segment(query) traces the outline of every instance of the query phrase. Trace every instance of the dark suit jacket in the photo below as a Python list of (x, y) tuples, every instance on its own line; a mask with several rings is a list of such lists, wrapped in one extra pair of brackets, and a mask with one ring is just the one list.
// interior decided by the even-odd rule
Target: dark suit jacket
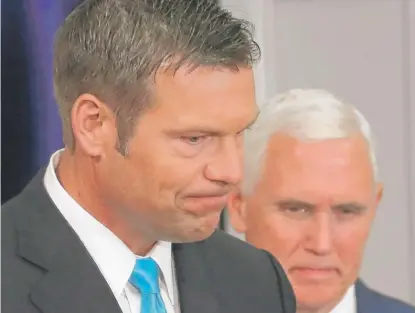
[(355, 285), (356, 295), (357, 309), (357, 313), (415, 313), (415, 308), (399, 300), (397, 300), (385, 295), (383, 295), (373, 290), (368, 288), (362, 281), (363, 280), (358, 280)]
[[(80, 240), (50, 199), (43, 185), (43, 170), (32, 181), (19, 195), (8, 202), (2, 208), (2, 271), (1, 275), (2, 291), (2, 313), (27, 313), (31, 312), (54, 313), (121, 313), (121, 309), (102, 275)], [(272, 256), (220, 231), (216, 231), (209, 239), (195, 243), (173, 245), (173, 253), (175, 261), (181, 313), (295, 313), (295, 299), (292, 289), (282, 268)]]

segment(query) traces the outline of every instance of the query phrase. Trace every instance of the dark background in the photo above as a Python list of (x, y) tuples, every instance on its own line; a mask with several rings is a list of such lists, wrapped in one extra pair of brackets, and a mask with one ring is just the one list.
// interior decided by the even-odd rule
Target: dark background
[(1, 198), (2, 204), (15, 195), (24, 187), (40, 168), (46, 165), (51, 153), (62, 146), (60, 121), (53, 93), (52, 72), (52, 49), (54, 33), (67, 14), (78, 4), (80, 0), (10, 0), (2, 2), (1, 17), (1, 56), (2, 60), (1, 77), (1, 102), (2, 106), (1, 123), (1, 147), (2, 155), (1, 188)]

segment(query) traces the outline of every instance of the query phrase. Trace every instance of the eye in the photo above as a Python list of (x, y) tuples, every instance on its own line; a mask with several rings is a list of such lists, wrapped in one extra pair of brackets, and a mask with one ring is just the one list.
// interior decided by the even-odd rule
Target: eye
[(358, 215), (362, 212), (359, 209), (350, 207), (343, 207), (345, 208), (340, 208), (338, 212), (341, 215), (346, 217), (347, 216), (353, 216)]
[(200, 144), (205, 138), (206, 140), (206, 136), (184, 136), (186, 137), (181, 137), (181, 140), (191, 145), (195, 145)]
[(355, 204), (350, 205), (346, 204), (348, 205), (340, 205), (337, 207), (336, 207), (338, 215), (339, 214), (345, 216), (350, 216), (359, 215), (366, 211), (366, 207), (365, 207), (361, 205), (353, 205)]
[(349, 214), (354, 214), (355, 212), (356, 211), (349, 208), (343, 208), (342, 210), (341, 208), (341, 213), (344, 214), (348, 215)]
[(287, 207), (286, 206), (285, 211), (292, 213), (303, 213), (307, 212), (307, 208), (302, 207), (290, 206), (291, 207)]
[(312, 214), (312, 209), (305, 206), (298, 205), (300, 206), (292, 205), (288, 205), (286, 206), (280, 207), (280, 212), (286, 217), (293, 220), (297, 220), (299, 221), (308, 219)]

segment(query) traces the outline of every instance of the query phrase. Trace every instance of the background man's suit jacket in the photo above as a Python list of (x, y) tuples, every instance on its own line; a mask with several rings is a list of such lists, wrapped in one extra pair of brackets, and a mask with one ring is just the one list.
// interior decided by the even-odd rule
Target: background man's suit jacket
[[(1, 276), (2, 288), (2, 313), (27, 313), (31, 312), (54, 313), (122, 313), (107, 283), (80, 240), (50, 199), (43, 185), (43, 171), (41, 171), (21, 193), (2, 207), (2, 256), (2, 271)], [(185, 244), (173, 244), (173, 252), (175, 263), (181, 313), (295, 313), (295, 298), (290, 284), (279, 263), (268, 253), (257, 249), (220, 231), (216, 231), (210, 238), (202, 242)]]
[(356, 293), (357, 313), (415, 313), (415, 308), (403, 302), (381, 294), (375, 291), (370, 289), (360, 280), (358, 280), (355, 285), (356, 289)]

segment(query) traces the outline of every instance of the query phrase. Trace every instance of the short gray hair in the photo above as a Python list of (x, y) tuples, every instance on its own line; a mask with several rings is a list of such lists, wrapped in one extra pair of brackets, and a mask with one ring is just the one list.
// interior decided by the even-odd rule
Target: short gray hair
[(248, 194), (252, 191), (260, 176), (263, 169), (265, 156), (270, 138), (277, 133), (284, 133), (302, 141), (318, 141), (330, 139), (345, 138), (360, 132), (368, 143), (370, 153), (369, 157), (372, 165), (375, 180), (377, 179), (378, 173), (374, 139), (370, 125), (361, 112), (352, 105), (341, 101), (332, 94), (324, 90), (318, 89), (293, 89), (277, 95), (261, 106), (261, 111), (258, 119), (254, 126), (245, 134), (245, 176), (242, 188), (243, 193)]
[(132, 136), (133, 127), (141, 111), (150, 104), (151, 79), (160, 68), (176, 70), (184, 65), (193, 69), (199, 66), (218, 66), (237, 71), (240, 66), (251, 66), (260, 59), (260, 50), (252, 35), (253, 27), (248, 21), (234, 17), (214, 0), (83, 0), (66, 19), (56, 34), (54, 49), (54, 85), (56, 98), (62, 119), (65, 145), (73, 148), (74, 141), (71, 123), (71, 111), (73, 103), (81, 94), (91, 93), (107, 103), (116, 115), (120, 151), (125, 151), (128, 139)]

